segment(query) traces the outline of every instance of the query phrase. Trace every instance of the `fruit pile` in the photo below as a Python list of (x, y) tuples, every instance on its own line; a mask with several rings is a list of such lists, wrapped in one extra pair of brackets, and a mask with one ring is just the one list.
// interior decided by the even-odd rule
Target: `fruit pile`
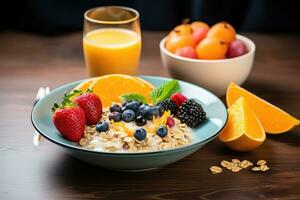
[(265, 132), (271, 134), (278, 134), (286, 132), (290, 130), (294, 127), (300, 124), (300, 121), (279, 108), (258, 97), (233, 83), (231, 83), (227, 90), (226, 99), (228, 107), (228, 121), (225, 127), (219, 137), (224, 144), (230, 148), (239, 151), (249, 151), (253, 150), (262, 144), (266, 138)]
[[(122, 126), (122, 130), (125, 130), (129, 136), (133, 136), (136, 140), (141, 141), (145, 139), (147, 135), (146, 126), (149, 122), (154, 125), (150, 133), (155, 132), (159, 137), (163, 138), (167, 136), (169, 128), (175, 127), (175, 120), (179, 124), (184, 123), (191, 128), (195, 128), (202, 124), (206, 119), (206, 114), (201, 105), (192, 99), (187, 99), (184, 95), (180, 93), (180, 87), (177, 80), (172, 80), (163, 84), (149, 92), (147, 97), (142, 95), (144, 93), (124, 93), (132, 90), (119, 87), (119, 91), (116, 90), (115, 85), (106, 85), (106, 90), (109, 91), (115, 90), (119, 96), (117, 100), (108, 107), (103, 105), (103, 99), (108, 99), (108, 94), (105, 96), (99, 88), (99, 84), (103, 85), (102, 80), (113, 78), (116, 82), (117, 78), (122, 83), (128, 82), (136, 84), (142, 83), (140, 80), (128, 78), (123, 75), (111, 75), (104, 78), (89, 80), (79, 85), (81, 90), (83, 87), (88, 88), (85, 92), (78, 90), (78, 86), (71, 92), (65, 95), (60, 105), (55, 103), (52, 109), (53, 113), (53, 122), (58, 131), (67, 139), (73, 142), (78, 142), (83, 138), (86, 125), (93, 126), (98, 133), (106, 132), (112, 127)], [(105, 103), (111, 102), (115, 97), (111, 93), (109, 98)], [(144, 80), (143, 83), (149, 88), (154, 87)], [(91, 84), (92, 88), (96, 90), (96, 92), (91, 89), (87, 84)], [(151, 99), (151, 103), (148, 103), (147, 99)]]
[(221, 59), (237, 57), (246, 54), (248, 51), (246, 46), (242, 40), (236, 39), (236, 32), (234, 28), (229, 23), (225, 22), (220, 22), (210, 27), (206, 23), (199, 21), (197, 21), (190, 24), (186, 23), (176, 26), (169, 34), (166, 39), (165, 48), (171, 52), (177, 55), (184, 57), (195, 59)]
[[(181, 123), (185, 123), (188, 126), (192, 128), (196, 128), (206, 120), (206, 114), (203, 109), (201, 105), (192, 99), (188, 99), (180, 93), (174, 93), (171, 97), (153, 105), (149, 105), (136, 100), (130, 100), (126, 101), (121, 104), (114, 104), (110, 106), (108, 116), (110, 122), (114, 123), (118, 122), (133, 123), (137, 126), (140, 127), (135, 130), (133, 135), (135, 139), (141, 141), (146, 138), (147, 132), (143, 126), (145, 126), (149, 120), (154, 124), (154, 128), (157, 135), (163, 138), (168, 135), (168, 129), (173, 127), (175, 125), (175, 121), (173, 117), (178, 117)], [(96, 131), (100, 133), (105, 132), (109, 130), (109, 122), (101, 121), (96, 126)], [(159, 122), (156, 123), (158, 118)], [(125, 125), (121, 124), (123, 126)]]

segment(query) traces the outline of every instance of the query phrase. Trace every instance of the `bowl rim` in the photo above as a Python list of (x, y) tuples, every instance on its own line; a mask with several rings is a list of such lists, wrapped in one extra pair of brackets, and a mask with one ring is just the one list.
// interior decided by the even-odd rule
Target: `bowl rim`
[[(201, 87), (191, 83), (185, 81), (179, 80), (180, 81), (185, 83), (186, 84), (193, 86), (199, 87), (217, 98), (218, 101), (224, 106), (225, 110), (225, 116), (226, 118), (223, 125), (211, 136), (207, 138), (204, 140), (200, 141), (190, 144), (185, 145), (180, 147), (162, 150), (158, 150), (142, 152), (112, 152), (98, 151), (86, 149), (79, 146), (76, 146), (72, 144), (65, 144), (67, 143), (57, 141), (48, 136), (41, 130), (38, 127), (35, 123), (34, 117), (34, 113), (37, 106), (40, 102), (39, 100), (33, 107), (31, 111), (31, 122), (36, 131), (39, 133), (48, 140), (60, 146), (74, 150), (90, 153), (100, 154), (105, 155), (112, 155), (116, 156), (121, 155), (125, 155), (123, 156), (130, 155), (140, 156), (147, 155), (159, 154), (170, 153), (179, 152), (187, 150), (192, 149), (204, 143), (204, 144), (210, 141), (219, 135), (219, 134), (224, 128), (227, 123), (228, 119), (228, 115), (226, 107), (222, 101), (216, 96), (212, 93), (204, 88)], [(66, 84), (60, 86), (51, 91), (49, 94), (54, 93), (64, 87), (67, 87), (71, 85), (76, 83), (78, 84), (89, 79), (81, 79), (83, 80), (76, 81)], [(140, 75), (139, 77), (144, 78), (144, 77), (149, 78), (154, 78), (162, 80), (166, 80), (171, 79), (166, 77), (165, 77)]]
[(243, 59), (250, 56), (251, 55), (255, 53), (256, 47), (255, 43), (250, 39), (248, 37), (238, 34), (237, 33), (236, 38), (244, 42), (249, 49), (249, 50), (247, 53), (237, 57), (232, 58), (218, 59), (196, 59), (179, 56), (169, 51), (165, 48), (165, 44), (167, 37), (166, 35), (164, 38), (162, 38), (159, 44), (160, 50), (165, 54), (176, 59), (184, 61), (188, 61), (196, 63), (215, 63), (228, 62), (232, 62), (236, 60)]

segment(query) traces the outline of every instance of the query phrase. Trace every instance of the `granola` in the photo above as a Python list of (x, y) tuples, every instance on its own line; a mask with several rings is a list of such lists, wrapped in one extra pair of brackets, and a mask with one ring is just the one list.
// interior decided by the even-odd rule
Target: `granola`
[(190, 128), (185, 124), (180, 122), (180, 120), (174, 117), (175, 123), (174, 127), (168, 128), (168, 132), (167, 136), (163, 137), (158, 136), (155, 132), (156, 120), (149, 121), (142, 127), (147, 130), (147, 135), (145, 140), (140, 141), (133, 137), (133, 133), (136, 128), (141, 128), (133, 122), (126, 123), (124, 122), (117, 122), (109, 121), (108, 117), (107, 112), (104, 112), (102, 119), (109, 123), (109, 128), (106, 132), (102, 132), (98, 133), (95, 126), (86, 126), (84, 137), (80, 141), (79, 143), (82, 147), (98, 151), (115, 152), (140, 152), (160, 150), (169, 149), (178, 147), (189, 144), (192, 138), (192, 134)]

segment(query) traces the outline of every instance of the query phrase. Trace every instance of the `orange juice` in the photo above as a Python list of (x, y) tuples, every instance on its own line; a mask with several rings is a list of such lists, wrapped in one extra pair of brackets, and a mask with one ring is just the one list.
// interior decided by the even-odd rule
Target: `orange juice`
[(123, 74), (135, 75), (138, 67), (141, 47), (141, 39), (139, 35), (135, 32), (130, 30), (119, 28), (105, 28), (91, 31), (86, 34), (83, 39), (83, 45), (86, 63), (88, 70), (90, 76), (97, 76), (114, 73)]

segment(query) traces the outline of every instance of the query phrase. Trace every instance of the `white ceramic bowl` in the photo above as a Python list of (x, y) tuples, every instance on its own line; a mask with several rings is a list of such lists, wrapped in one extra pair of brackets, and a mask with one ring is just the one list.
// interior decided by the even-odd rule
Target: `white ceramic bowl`
[(163, 66), (168, 70), (172, 77), (182, 80), (186, 81), (191, 82), (209, 90), (218, 96), (223, 96), (226, 92), (227, 87), (230, 82), (233, 82), (240, 85), (246, 80), (250, 72), (253, 65), (254, 58), (255, 52), (255, 44), (249, 39), (241, 35), (237, 35), (237, 39), (238, 39), (244, 42), (248, 49), (247, 53), (241, 56), (233, 58), (227, 59), (210, 60), (200, 59), (193, 59), (181, 57), (174, 54), (168, 51), (165, 47), (166, 36), (160, 42), (160, 49)]

